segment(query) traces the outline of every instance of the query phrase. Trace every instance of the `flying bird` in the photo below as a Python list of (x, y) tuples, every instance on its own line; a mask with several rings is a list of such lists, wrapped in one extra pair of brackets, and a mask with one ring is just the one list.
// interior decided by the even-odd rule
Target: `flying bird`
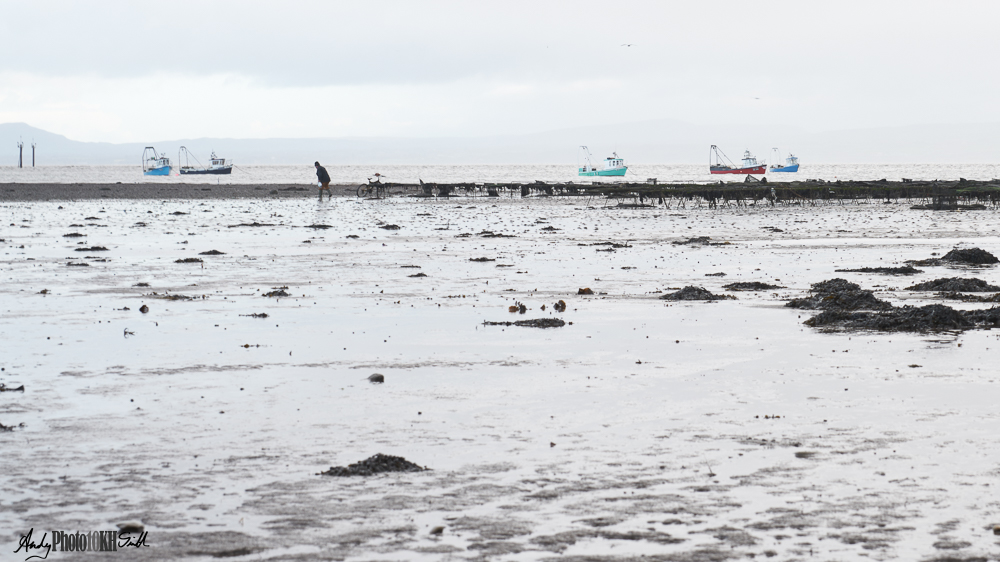
[(633, 44), (622, 44), (621, 46), (629, 47), (633, 46)]

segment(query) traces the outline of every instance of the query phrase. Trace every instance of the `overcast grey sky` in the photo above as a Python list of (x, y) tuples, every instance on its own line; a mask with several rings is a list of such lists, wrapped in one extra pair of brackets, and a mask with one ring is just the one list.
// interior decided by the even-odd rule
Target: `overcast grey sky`
[(0, 122), (23, 122), (79, 140), (121, 142), (200, 137), (474, 136), (527, 133), (585, 125), (669, 118), (704, 124), (777, 122), (811, 131), (931, 123), (976, 123), (1000, 121), (1000, 104), (996, 104), (999, 1), (901, 1), (827, 2), (505, 1), (421, 2), (359, 1), (39, 2), (0, 0)]

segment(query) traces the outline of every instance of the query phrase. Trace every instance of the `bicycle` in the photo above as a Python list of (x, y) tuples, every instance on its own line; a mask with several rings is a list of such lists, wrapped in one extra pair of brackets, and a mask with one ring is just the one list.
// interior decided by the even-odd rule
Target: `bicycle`
[(385, 197), (388, 187), (380, 182), (384, 176), (379, 173), (375, 173), (374, 176), (375, 180), (373, 182), (372, 178), (367, 178), (368, 183), (365, 185), (360, 185), (357, 190), (357, 196), (360, 198), (373, 198), (380, 199)]

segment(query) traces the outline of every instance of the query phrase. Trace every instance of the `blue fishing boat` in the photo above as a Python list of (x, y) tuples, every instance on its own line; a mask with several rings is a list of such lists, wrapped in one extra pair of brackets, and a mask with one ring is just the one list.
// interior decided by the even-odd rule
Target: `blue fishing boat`
[(628, 168), (623, 159), (618, 156), (616, 152), (613, 152), (612, 156), (605, 159), (603, 163), (603, 167), (599, 169), (592, 165), (591, 160), (591, 155), (587, 146), (580, 146), (584, 153), (585, 164), (578, 169), (578, 176), (624, 176)]
[(144, 147), (142, 160), (143, 170), (143, 174), (149, 176), (169, 176), (172, 169), (169, 158), (163, 153), (158, 154), (154, 147)]
[[(773, 172), (798, 172), (799, 166), (798, 158), (793, 155), (790, 152), (783, 165), (773, 163), (768, 171)], [(781, 160), (781, 155), (778, 148), (773, 148), (772, 150), (776, 157), (773, 161), (780, 162)]]

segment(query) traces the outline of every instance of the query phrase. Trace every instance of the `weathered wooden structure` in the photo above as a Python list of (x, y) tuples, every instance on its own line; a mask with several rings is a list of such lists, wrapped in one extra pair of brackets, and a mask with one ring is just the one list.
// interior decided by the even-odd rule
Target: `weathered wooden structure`
[(795, 205), (897, 203), (902, 202), (933, 209), (997, 208), (1000, 204), (1000, 179), (985, 181), (960, 180), (956, 181), (890, 181), (884, 179), (875, 181), (835, 181), (811, 180), (775, 183), (764, 181), (699, 184), (629, 183), (599, 183), (591, 184), (534, 182), (530, 183), (458, 183), (384, 184), (388, 194), (416, 197), (583, 197), (609, 205), (628, 207), (653, 206), (694, 206), (723, 207)]

